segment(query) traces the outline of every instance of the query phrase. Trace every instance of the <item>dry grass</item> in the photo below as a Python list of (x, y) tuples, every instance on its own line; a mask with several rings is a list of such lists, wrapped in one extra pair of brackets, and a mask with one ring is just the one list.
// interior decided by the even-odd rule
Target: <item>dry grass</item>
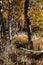
[(28, 43), (28, 36), (24, 33), (25, 34), (21, 33), (16, 34), (13, 38), (13, 43), (16, 42), (22, 42), (20, 43), (24, 44)]
[(35, 35), (33, 37), (33, 44), (34, 50), (43, 50), (43, 38), (41, 37), (39, 37)]
[[(24, 34), (23, 33), (18, 33), (17, 35), (14, 36), (12, 41), (14, 42), (8, 45), (6, 45), (5, 50), (0, 57), (5, 58), (3, 59), (4, 60), (4, 62), (6, 65), (15, 65), (15, 62), (17, 62), (17, 64), (16, 65), (18, 64), (18, 65), (21, 64), (21, 65), (25, 65), (26, 62), (26, 65), (32, 65), (31, 63), (34, 61), (36, 62), (36, 65), (43, 65), (43, 58), (40, 58), (39, 60), (34, 60), (35, 59), (29, 58), (29, 57), (27, 58), (25, 55), (24, 56), (21, 54), (21, 56), (19, 54), (17, 54), (17, 48), (16, 48), (15, 44), (12, 44), (15, 43), (17, 41), (20, 42), (25, 45), (25, 43), (27, 43), (28, 42), (28, 38), (27, 35), (24, 33)], [(42, 38), (38, 37), (39, 36), (33, 35), (32, 41), (33, 40), (33, 47), (34, 47), (34, 50), (39, 50), (40, 49), (40, 50), (43, 50), (43, 38), (41, 37)], [(0, 65), (2, 64), (1, 58), (0, 58)], [(22, 53), (19, 51), (19, 53)], [(15, 56), (17, 56), (16, 58)], [(14, 41), (13, 40), (14, 40)]]

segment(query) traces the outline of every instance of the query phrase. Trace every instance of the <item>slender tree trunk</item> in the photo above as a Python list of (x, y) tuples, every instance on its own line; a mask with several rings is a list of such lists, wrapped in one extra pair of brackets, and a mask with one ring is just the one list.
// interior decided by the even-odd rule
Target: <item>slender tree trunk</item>
[[(2, 26), (2, 31), (0, 32), (3, 32), (3, 38), (5, 38), (5, 23), (3, 19), (2, 10), (1, 12), (2, 8), (2, 3), (0, 3), (0, 22)], [(2, 2), (2, 1), (1, 0), (1, 2)]]
[(1, 29), (1, 41), (2, 43), (0, 47), (0, 53), (5, 50), (6, 41), (6, 37), (5, 26), (5, 22), (3, 18), (2, 11), (2, 0), (0, 0), (0, 17)]
[(33, 49), (33, 45), (32, 38), (32, 34), (31, 23), (27, 14), (28, 13), (29, 1), (30, 0), (25, 0), (24, 11), (25, 18), (25, 22), (27, 27), (27, 29), (26, 29), (28, 33), (28, 38), (29, 42), (28, 43), (30, 42), (30, 49)]
[[(33, 45), (32, 38), (32, 32), (31, 23), (29, 19), (28, 14), (27, 14), (29, 10), (28, 11), (29, 4), (29, 0), (25, 0), (25, 4), (24, 11), (25, 9), (24, 13), (25, 17), (25, 22), (27, 27), (28, 39), (30, 42), (30, 49), (33, 49)], [(35, 59), (36, 58), (32, 58), (32, 62), (31, 65), (36, 65), (36, 63), (34, 63)], [(28, 41), (28, 43), (29, 43), (29, 42)]]

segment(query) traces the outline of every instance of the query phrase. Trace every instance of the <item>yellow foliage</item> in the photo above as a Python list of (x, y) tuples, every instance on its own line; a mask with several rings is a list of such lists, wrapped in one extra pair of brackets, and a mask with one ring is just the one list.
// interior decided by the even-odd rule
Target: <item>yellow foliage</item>
[[(43, 21), (43, 10), (41, 9), (41, 5), (43, 5), (43, 0), (30, 0), (31, 5), (30, 5), (29, 9), (30, 9), (28, 12), (28, 16), (31, 18), (29, 19), (33, 21), (31, 22), (35, 24), (31, 24), (34, 25), (36, 24), (36, 26), (43, 28), (41, 21)], [(16, 18), (19, 18), (19, 20), (23, 25), (24, 23), (24, 1), (26, 0), (14, 0), (13, 3), (12, 2), (10, 3), (15, 5), (14, 6), (14, 17), (15, 15), (14, 20), (18, 22), (18, 19)], [(4, 8), (4, 5), (3, 7), (3, 11), (4, 9), (3, 13), (3, 17), (7, 18), (8, 16), (8, 10), (7, 9), (9, 8)], [(7, 4), (8, 4), (8, 1), (6, 0), (3, 1)], [(41, 26), (39, 25), (41, 22)]]
[(3, 17), (6, 18), (8, 17), (8, 11), (4, 11), (6, 12), (3, 12)]
[(24, 22), (24, 14), (21, 15), (22, 22)]
[[(31, 6), (29, 11), (28, 12), (29, 17), (30, 15), (30, 19), (32, 19), (34, 23), (34, 25), (37, 24), (35, 25), (41, 28), (43, 28), (41, 21), (43, 21), (43, 10), (41, 8), (41, 4), (43, 7), (43, 0), (39, 0), (37, 1), (33, 0), (29, 1), (31, 2), (31, 5), (29, 6)], [(31, 20), (31, 22), (32, 22), (32, 21)], [(40, 26), (40, 24), (41, 24), (41, 25)]]

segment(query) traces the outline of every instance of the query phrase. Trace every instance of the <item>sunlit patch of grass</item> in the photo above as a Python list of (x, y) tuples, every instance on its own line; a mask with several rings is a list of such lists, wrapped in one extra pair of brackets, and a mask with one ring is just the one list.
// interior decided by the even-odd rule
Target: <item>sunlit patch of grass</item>
[(24, 33), (19, 33), (17, 34), (13, 37), (13, 40), (16, 42), (22, 42), (20, 43), (24, 44), (28, 43), (28, 36)]

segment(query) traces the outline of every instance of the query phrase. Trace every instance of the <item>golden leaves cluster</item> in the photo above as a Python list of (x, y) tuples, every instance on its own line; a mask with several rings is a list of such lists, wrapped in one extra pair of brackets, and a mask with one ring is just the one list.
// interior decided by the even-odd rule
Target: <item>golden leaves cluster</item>
[(43, 0), (30, 0), (30, 7), (28, 13), (29, 16), (32, 23), (32, 25), (34, 25), (42, 29), (43, 29)]
[[(29, 8), (28, 14), (30, 18), (30, 20), (32, 23), (32, 25), (35, 25), (41, 28), (43, 28), (43, 9), (40, 7), (43, 6), (43, 0), (30, 0), (30, 1), (29, 5), (30, 3)], [(20, 17), (19, 22), (21, 22), (21, 24), (24, 24), (24, 4), (25, 0), (11, 0), (11, 4), (14, 5), (14, 17), (15, 21), (18, 21), (18, 17), (19, 19)], [(7, 18), (8, 16), (8, 0), (3, 0), (3, 14), (4, 18)], [(12, 3), (12, 1), (13, 1), (13, 2)]]

